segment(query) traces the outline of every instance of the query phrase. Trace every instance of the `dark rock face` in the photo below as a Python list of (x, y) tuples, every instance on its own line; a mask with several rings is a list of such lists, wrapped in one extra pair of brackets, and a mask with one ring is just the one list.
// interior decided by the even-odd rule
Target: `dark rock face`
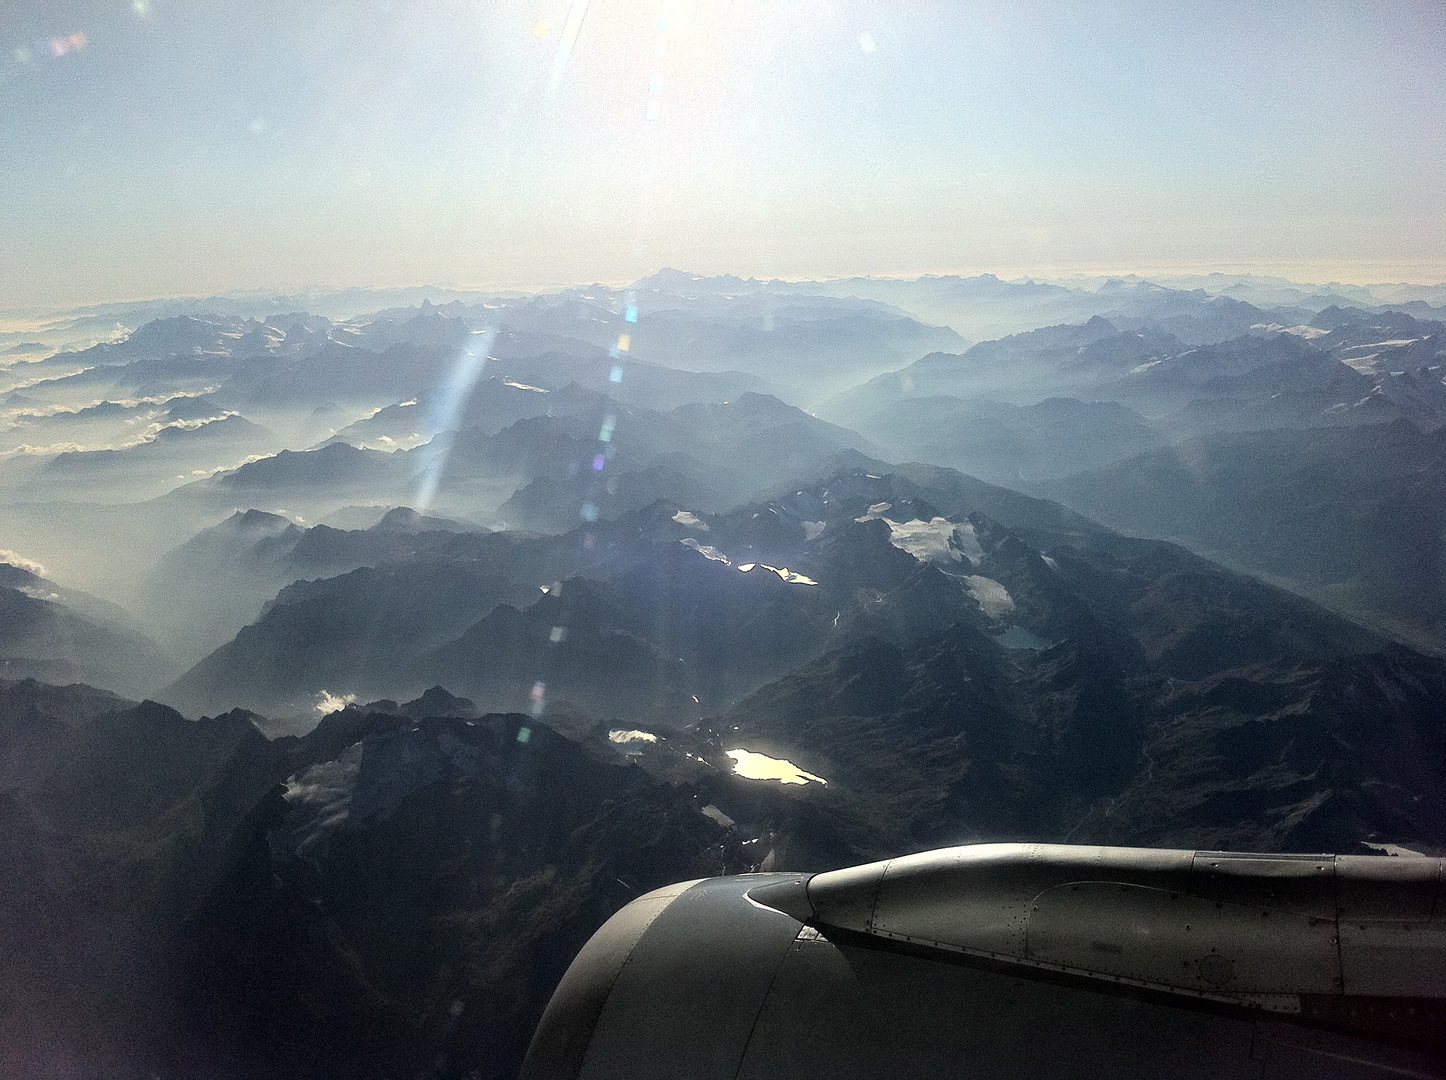
[(1257, 850), (1350, 851), (1362, 841), (1410, 836), (1408, 843), (1435, 847), (1446, 833), (1446, 663), (1401, 650), (1311, 664), (1251, 665), (1193, 680), (1125, 670), (1107, 654), (1068, 644), (1042, 652), (1002, 649), (976, 631), (957, 628), (907, 651), (875, 641), (829, 656), (751, 695), (721, 719), (728, 738), (792, 760), (860, 800), (859, 811), (904, 850), (983, 840), (1045, 838), (1057, 841)]
[(0, 1049), (0, 1071), (10, 1075), (141, 1075), (174, 1046), (179, 1035), (173, 997), (175, 925), (212, 883), (236, 819), (268, 786), (241, 764), (268, 746), (251, 725), (234, 717), (193, 724), (161, 705), (128, 703), (83, 686), (57, 687), (22, 681), (0, 685), (0, 761), (6, 763), (0, 785), (0, 876), (6, 883), (0, 910), (5, 940), (24, 944), (0, 959), (0, 996), (8, 1003)]
[(748, 868), (740, 841), (698, 812), (697, 791), (661, 783), (601, 745), (586, 747), (522, 717), (413, 717), (435, 703), (453, 714), (467, 705), (439, 688), (389, 714), (352, 709), (328, 717), (304, 739), (264, 740), (243, 713), (193, 723), (154, 702), (136, 706), (81, 687), (55, 688), (34, 683), (0, 684), (0, 760), (6, 765), (0, 867), (6, 881), (0, 923), (7, 940), (25, 943), (0, 959), (4, 1067), (12, 1076), (67, 1061), (84, 1075), (384, 1076), (410, 1074), (430, 1060), (442, 1075), (511, 1075), (537, 1016), (570, 958), (600, 922), (634, 895), (669, 881)]
[[(488, 714), (437, 685), (412, 702), (383, 701), (330, 714), (305, 736), (265, 740), (244, 710), (194, 722), (152, 701), (137, 706), (89, 688), (0, 683), (0, 869), (6, 880), (0, 930), (26, 945), (0, 959), (4, 1067), (21, 1072), (60, 1060), (115, 1076), (510, 1076), (545, 1001), (576, 949), (609, 914), (640, 892), (678, 879), (763, 868), (818, 870), (953, 842), (1026, 839), (1262, 849), (1348, 850), (1366, 840), (1439, 848), (1446, 836), (1446, 664), (1380, 641), (1294, 597), (1217, 568), (1170, 545), (1060, 529), (1057, 513), (1024, 504), (1019, 533), (975, 510), (942, 559), (924, 562), (890, 543), (889, 522), (858, 513), (885, 500), (922, 521), (935, 507), (904, 479), (842, 476), (763, 511), (715, 518), (705, 535), (738, 554), (801, 554), (818, 587), (737, 571), (676, 542), (609, 581), (572, 581), (524, 611), (504, 604), (460, 638), (494, 669), (521, 674), (529, 659), (498, 657), (529, 626), (568, 625), (575, 652), (554, 657), (556, 686), (546, 723), (520, 714)], [(593, 723), (582, 688), (634, 682), (649, 694), (682, 692), (745, 666), (749, 648), (776, 655), (777, 675), (715, 691), (729, 705), (684, 727), (643, 720), (641, 703), (614, 725)], [(735, 775), (726, 752), (739, 748), (787, 759), (828, 782), (784, 787)], [(699, 636), (677, 672), (662, 662), (688, 634), (648, 644), (640, 630), (679, 596), (698, 606), (667, 616)], [(987, 611), (976, 577), (1007, 588), (1013, 609)], [(840, 603), (857, 592), (864, 600), (845, 620)], [(813, 541), (799, 522), (828, 520)], [(728, 646), (711, 675), (700, 660)], [(957, 491), (931, 493), (955, 512)]]
[(1093, 806), (1079, 833), (1114, 843), (1133, 837), (1178, 837), (1186, 846), (1233, 848), (1242, 844), (1279, 850), (1343, 850), (1363, 839), (1410, 835), (1429, 846), (1438, 845), (1446, 818), (1442, 765), (1446, 758), (1445, 664), (1401, 649), (1349, 657), (1315, 668), (1272, 666), (1240, 670), (1189, 683), (1171, 681), (1146, 687), (1142, 708), (1161, 717), (1146, 728), (1134, 777), (1113, 802)]
[(335, 758), (311, 765), (262, 801), (237, 839), (235, 863), (193, 919), (188, 990), (192, 1030), (221, 1036), (199, 1051), (249, 1063), (264, 1075), (311, 1076), (319, 1069), (354, 1076), (391, 1076), (431, 1067), (437, 1075), (509, 1076), (515, 1071), (535, 1019), (572, 956), (601, 921), (634, 895), (663, 883), (743, 867), (736, 843), (702, 815), (688, 792), (657, 784), (639, 770), (595, 759), (575, 744), (519, 716), (479, 720), (369, 721), (374, 729)]

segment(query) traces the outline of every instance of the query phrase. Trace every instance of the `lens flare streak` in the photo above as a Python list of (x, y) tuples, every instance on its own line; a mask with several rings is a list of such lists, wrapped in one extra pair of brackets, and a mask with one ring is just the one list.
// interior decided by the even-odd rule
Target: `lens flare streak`
[[(472, 332), (472, 337), (459, 357), (442, 395), (437, 401), (433, 418), (433, 431), (440, 433), (454, 430), (462, 411), (484, 370), (491, 344), (495, 337), (495, 327)], [(434, 497), (450, 453), (450, 445), (444, 445), (434, 456), (422, 476), (417, 497), (417, 511), (425, 513)]]
[(589, 0), (572, 0), (550, 74), (547, 88), (549, 97), (556, 94), (585, 17)]

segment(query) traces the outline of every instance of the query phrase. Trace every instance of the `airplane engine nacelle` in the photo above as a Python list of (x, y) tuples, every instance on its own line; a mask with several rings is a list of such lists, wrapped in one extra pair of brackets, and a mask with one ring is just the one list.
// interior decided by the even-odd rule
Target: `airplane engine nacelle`
[(1223, 853), (1009, 844), (954, 848), (819, 875), (765, 874), (682, 882), (635, 900), (601, 927), (571, 965), (542, 1017), (522, 1071), (524, 1080), (743, 1080), (808, 1077), (1164, 1078), (1446, 1076), (1446, 897), (1440, 897), (1441, 860), (1320, 856), (1242, 856)]

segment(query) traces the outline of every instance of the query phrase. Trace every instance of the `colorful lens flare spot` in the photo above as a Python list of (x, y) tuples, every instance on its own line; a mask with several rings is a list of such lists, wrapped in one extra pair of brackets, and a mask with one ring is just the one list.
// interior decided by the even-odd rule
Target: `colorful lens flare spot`
[(629, 323), (637, 323), (638, 319), (638, 310), (636, 305), (628, 305), (625, 310), (624, 320)]
[(545, 697), (546, 685), (543, 681), (536, 681), (531, 689), (529, 697), (531, 701), (536, 702), (544, 700)]
[(631, 339), (630, 335), (626, 333), (621, 333), (618, 337), (616, 345), (616, 349), (621, 353), (627, 353), (630, 349)]
[(623, 371), (621, 366), (614, 365), (611, 370), (609, 380), (611, 383), (618, 384), (622, 382)]
[(598, 511), (595, 505), (588, 503), (584, 503), (580, 510), (580, 516), (583, 521), (591, 523), (597, 521), (598, 517)]
[(50, 51), (54, 57), (62, 57), (69, 53), (82, 50), (86, 44), (86, 37), (84, 33), (77, 32), (61, 37), (50, 38), (49, 45)]
[(521, 726), (517, 734), (516, 741), (525, 745), (530, 740), (532, 732), (530, 728), (526, 726)]
[(603, 470), (605, 463), (605, 459), (603, 454), (600, 453), (595, 455), (592, 460), (592, 469), (599, 472)]

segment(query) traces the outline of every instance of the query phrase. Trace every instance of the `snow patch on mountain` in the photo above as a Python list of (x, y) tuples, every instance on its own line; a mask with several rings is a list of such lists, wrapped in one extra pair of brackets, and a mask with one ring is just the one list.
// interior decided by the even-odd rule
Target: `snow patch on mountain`
[(659, 737), (652, 733), (635, 729), (615, 729), (608, 732), (608, 740), (615, 744), (654, 743), (659, 742)]
[(937, 515), (926, 522), (918, 518), (902, 523), (883, 517), (890, 530), (890, 543), (921, 561), (944, 565), (966, 561), (972, 566), (977, 566), (982, 558), (983, 552), (973, 525), (969, 522), (955, 523)]
[(727, 565), (731, 565), (730, 560), (714, 546), (701, 544), (697, 539), (690, 537), (680, 541), (683, 545), (692, 549), (712, 561), (717, 561)]
[(997, 581), (980, 575), (972, 575), (964, 579), (968, 585), (970, 594), (976, 601), (985, 615), (990, 618), (999, 618), (1015, 610), (1015, 603), (1005, 587)]

